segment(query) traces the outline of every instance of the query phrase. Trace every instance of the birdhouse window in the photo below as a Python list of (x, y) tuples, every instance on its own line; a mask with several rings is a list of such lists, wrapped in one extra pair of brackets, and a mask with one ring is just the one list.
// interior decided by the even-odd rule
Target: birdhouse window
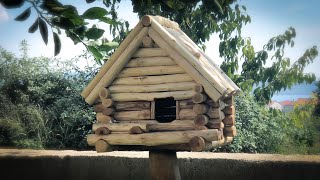
[(155, 118), (158, 122), (162, 123), (166, 123), (171, 122), (176, 119), (176, 101), (171, 97), (167, 98), (155, 99)]

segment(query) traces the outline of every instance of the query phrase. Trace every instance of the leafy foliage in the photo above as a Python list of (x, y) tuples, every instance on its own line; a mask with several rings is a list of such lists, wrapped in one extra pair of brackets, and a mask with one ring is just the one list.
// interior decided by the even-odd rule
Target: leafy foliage
[(314, 114), (319, 117), (320, 117), (320, 81), (318, 81), (317, 84), (317, 90), (315, 91), (316, 101), (316, 105), (314, 110)]

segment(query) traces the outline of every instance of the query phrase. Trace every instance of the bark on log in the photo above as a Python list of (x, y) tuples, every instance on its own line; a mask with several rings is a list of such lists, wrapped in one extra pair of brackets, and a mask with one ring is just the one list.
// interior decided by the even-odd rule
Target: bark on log
[(95, 86), (88, 96), (85, 99), (86, 102), (91, 105), (91, 104), (95, 102), (98, 97), (98, 94), (101, 87), (108, 87), (117, 76), (118, 74), (123, 68), (126, 65), (133, 53), (135, 53), (142, 41), (143, 37), (145, 37), (146, 36), (148, 32), (148, 28), (143, 28), (140, 32), (131, 42), (126, 48), (126, 49), (118, 58), (112, 65), (108, 70), (108, 73), (105, 73), (103, 76)]
[(151, 119), (150, 114), (150, 110), (142, 110), (140, 111), (129, 111), (115, 112), (114, 114), (114, 118), (118, 121), (129, 121), (139, 119), (147, 119), (145, 120)]
[(193, 106), (193, 110), (195, 113), (196, 114), (201, 115), (199, 114), (204, 114), (208, 111), (209, 107), (208, 105), (204, 104), (196, 104)]
[(197, 136), (193, 137), (192, 137), (189, 142), (190, 147), (192, 151), (197, 152), (203, 151), (205, 148), (206, 144), (205, 140), (201, 137)]
[(206, 101), (207, 100), (207, 96), (205, 94), (197, 93), (192, 97), (192, 101), (195, 103), (201, 103)]
[(197, 116), (196, 115), (193, 111), (193, 109), (181, 109), (179, 113), (179, 116), (181, 120), (188, 120), (193, 119)]
[(189, 143), (190, 139), (195, 136), (199, 136), (203, 138), (207, 141), (215, 141), (221, 139), (221, 134), (219, 130), (214, 129), (210, 129), (205, 131), (184, 131), (162, 132), (158, 132), (138, 134), (130, 135), (132, 134), (112, 134), (104, 136), (100, 136), (92, 134), (87, 135), (87, 140), (88, 144), (92, 146), (97, 141), (101, 139), (106, 141), (112, 145), (143, 145), (150, 146), (165, 145), (174, 144)]
[(148, 76), (134, 77), (121, 78), (117, 78), (113, 83), (113, 85), (138, 85), (157, 84), (169, 83), (182, 82), (188, 82), (193, 81), (192, 77), (190, 75), (186, 74), (175, 74), (173, 75), (152, 76)]
[(144, 76), (153, 75), (161, 75), (178, 74), (182, 74), (186, 72), (180, 67), (176, 65), (172, 65), (174, 66), (159, 66), (141, 67), (137, 67), (127, 68), (123, 69), (121, 73), (118, 76), (119, 78), (128, 77)]
[(198, 126), (202, 126), (206, 125), (209, 121), (209, 117), (206, 115), (197, 115), (194, 119), (194, 124)]
[(126, 67), (131, 67), (129, 68), (136, 67), (142, 67), (159, 66), (169, 66), (176, 65), (176, 63), (169, 57), (150, 57), (148, 58), (135, 58), (130, 60)]
[(193, 101), (191, 100), (193, 99), (189, 99), (187, 100), (183, 100), (179, 101), (178, 100), (180, 109), (192, 109), (194, 105)]
[(112, 55), (108, 61), (104, 64), (100, 70), (95, 76), (93, 79), (83, 91), (81, 94), (82, 97), (86, 98), (90, 93), (96, 86), (106, 73), (120, 56), (123, 52), (128, 46), (132, 41), (132, 40), (136, 38), (136, 37), (144, 27), (140, 21), (122, 42), (116, 50)]
[(235, 113), (235, 107), (233, 106), (229, 106), (227, 107), (222, 111), (227, 115), (234, 115)]
[(131, 102), (115, 102), (114, 107), (116, 111), (132, 111), (143, 110), (150, 109), (150, 102), (148, 101), (133, 101)]
[(160, 48), (139, 48), (132, 56), (133, 58), (138, 57), (138, 58), (151, 57), (164, 57), (168, 56), (167, 52)]
[(233, 115), (225, 115), (227, 116), (223, 119), (223, 123), (228, 126), (234, 126), (235, 124), (235, 116)]
[(163, 98), (172, 97), (176, 100), (190, 99), (194, 94), (194, 92), (192, 91), (172, 91), (168, 92), (163, 92), (145, 93), (117, 93), (111, 94), (112, 99), (115, 101), (154, 101), (155, 98)]
[(104, 152), (108, 152), (112, 151), (111, 145), (107, 142), (103, 140), (97, 140), (99, 141), (95, 142), (95, 148), (98, 153)]
[(142, 43), (142, 47), (149, 48), (153, 47), (154, 43), (154, 41), (148, 36), (147, 36), (143, 38)]
[(225, 128), (224, 126), (223, 132), (224, 136), (233, 137), (236, 135), (236, 127), (234, 126), (226, 126)]
[[(143, 122), (121, 122), (119, 123), (111, 123), (107, 124), (103, 123), (97, 123), (93, 124), (92, 129), (94, 131), (95, 131), (100, 128), (103, 127), (108, 129), (112, 132), (129, 132), (132, 127), (137, 126), (141, 128), (144, 132), (147, 132), (147, 123)], [(156, 120), (155, 122), (152, 123), (156, 123)]]
[(99, 123), (110, 123), (114, 120), (113, 119), (111, 116), (107, 116), (101, 113), (96, 113), (96, 118)]
[(153, 92), (174, 91), (180, 91), (191, 90), (195, 83), (193, 82), (179, 82), (175, 83), (169, 83), (150, 85), (115, 85), (109, 86), (109, 90), (113, 93), (135, 93), (146, 92), (144, 93)]

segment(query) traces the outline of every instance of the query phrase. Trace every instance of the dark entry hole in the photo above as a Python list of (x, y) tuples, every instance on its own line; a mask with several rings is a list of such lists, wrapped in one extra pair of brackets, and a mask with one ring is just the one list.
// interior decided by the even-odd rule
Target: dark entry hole
[(166, 123), (171, 122), (176, 119), (176, 101), (171, 97), (167, 98), (155, 99), (155, 118), (158, 122), (162, 123)]

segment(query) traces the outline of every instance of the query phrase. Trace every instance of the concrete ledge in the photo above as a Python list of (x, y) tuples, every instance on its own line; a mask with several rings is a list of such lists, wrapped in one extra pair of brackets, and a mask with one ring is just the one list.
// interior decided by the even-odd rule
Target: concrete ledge
[[(50, 179), (73, 179), (77, 180), (88, 179), (108, 179), (112, 180), (133, 179), (149, 179), (149, 175), (148, 152), (114, 152), (97, 154), (95, 151), (51, 151), (0, 149), (0, 175), (1, 179), (39, 179), (43, 180)], [(217, 179), (244, 179), (248, 180), (253, 179), (265, 180), (276, 179), (288, 179), (295, 180), (310, 179), (314, 180), (320, 178), (320, 156), (292, 155), (288, 156), (282, 155), (260, 154), (238, 154), (216, 153), (198, 153), (182, 152), (178, 154), (181, 177), (183, 180), (188, 179), (202, 180)]]

